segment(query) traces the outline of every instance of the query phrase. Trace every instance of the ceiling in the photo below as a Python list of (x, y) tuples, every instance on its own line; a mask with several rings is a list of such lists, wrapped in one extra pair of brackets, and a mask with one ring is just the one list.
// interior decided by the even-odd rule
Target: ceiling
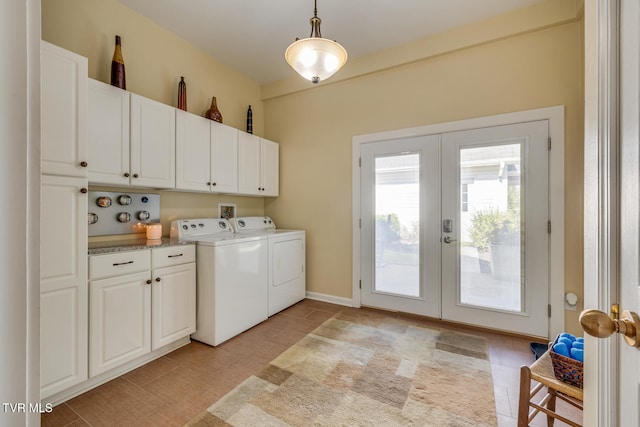
[[(285, 62), (283, 53), (296, 37), (304, 38), (309, 37), (311, 28), (308, 20), (313, 16), (314, 1), (307, 0), (119, 0), (120, 2), (198, 47), (213, 57), (262, 84), (291, 77), (296, 74)], [(322, 20), (322, 36), (337, 41), (345, 47), (351, 60), (370, 53), (388, 48), (536, 3), (543, 0), (318, 0), (318, 15)]]

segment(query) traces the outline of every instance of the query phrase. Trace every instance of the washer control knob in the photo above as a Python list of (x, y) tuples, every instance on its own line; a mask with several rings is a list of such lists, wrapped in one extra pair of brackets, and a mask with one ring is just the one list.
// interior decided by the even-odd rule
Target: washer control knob
[(150, 217), (150, 213), (147, 211), (143, 210), (143, 211), (138, 212), (137, 216), (139, 220), (143, 221), (147, 221)]

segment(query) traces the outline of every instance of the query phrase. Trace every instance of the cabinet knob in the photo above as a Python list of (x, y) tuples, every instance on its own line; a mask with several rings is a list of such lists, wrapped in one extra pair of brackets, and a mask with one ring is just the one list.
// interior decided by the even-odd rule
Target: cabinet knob
[(130, 175), (127, 171), (125, 174), (124, 172), (124, 177), (128, 178)]
[(87, 167), (88, 165), (86, 161), (82, 161), (80, 164), (81, 167)]
[(138, 178), (139, 176), (136, 172), (134, 175), (133, 173), (133, 178)]
[(213, 184), (211, 182), (206, 182), (208, 183), (205, 185), (210, 186)]
[(161, 280), (161, 278), (160, 277), (156, 277), (155, 281), (158, 282), (162, 281)]
[(86, 194), (88, 192), (87, 188), (81, 188), (80, 191), (82, 194)]
[(214, 183), (213, 181), (212, 186), (216, 186), (217, 185), (215, 181)]
[(152, 282), (152, 280), (151, 279), (147, 279), (146, 282), (146, 284), (151, 284)]

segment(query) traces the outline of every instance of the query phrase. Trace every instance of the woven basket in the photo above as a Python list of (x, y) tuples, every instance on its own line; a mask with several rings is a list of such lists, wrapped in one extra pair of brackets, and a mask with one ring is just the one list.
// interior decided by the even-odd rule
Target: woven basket
[[(559, 380), (582, 389), (583, 387), (583, 362), (564, 356), (553, 351), (553, 345), (551, 345), (549, 351), (555, 377)], [(559, 337), (558, 336), (552, 344), (556, 344)]]

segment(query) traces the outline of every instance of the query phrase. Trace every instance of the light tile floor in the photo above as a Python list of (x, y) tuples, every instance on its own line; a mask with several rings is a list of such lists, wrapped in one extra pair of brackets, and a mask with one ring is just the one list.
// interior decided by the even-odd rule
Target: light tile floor
[[(192, 343), (90, 391), (55, 407), (53, 412), (42, 416), (42, 426), (181, 426), (273, 359), (279, 354), (340, 310), (356, 310), (336, 305), (310, 300), (304, 300), (240, 335), (214, 348), (197, 342)], [(377, 311), (381, 315), (404, 318), (431, 327), (452, 329), (484, 336), (488, 340), (492, 368), (498, 425), (502, 427), (516, 426), (520, 365), (533, 363), (533, 356), (529, 348), (530, 340), (415, 317)], [(569, 406), (558, 404), (559, 410), (568, 418), (581, 422), (582, 413)], [(531, 426), (546, 426), (546, 419), (540, 414)], [(557, 421), (556, 426), (566, 425)]]

